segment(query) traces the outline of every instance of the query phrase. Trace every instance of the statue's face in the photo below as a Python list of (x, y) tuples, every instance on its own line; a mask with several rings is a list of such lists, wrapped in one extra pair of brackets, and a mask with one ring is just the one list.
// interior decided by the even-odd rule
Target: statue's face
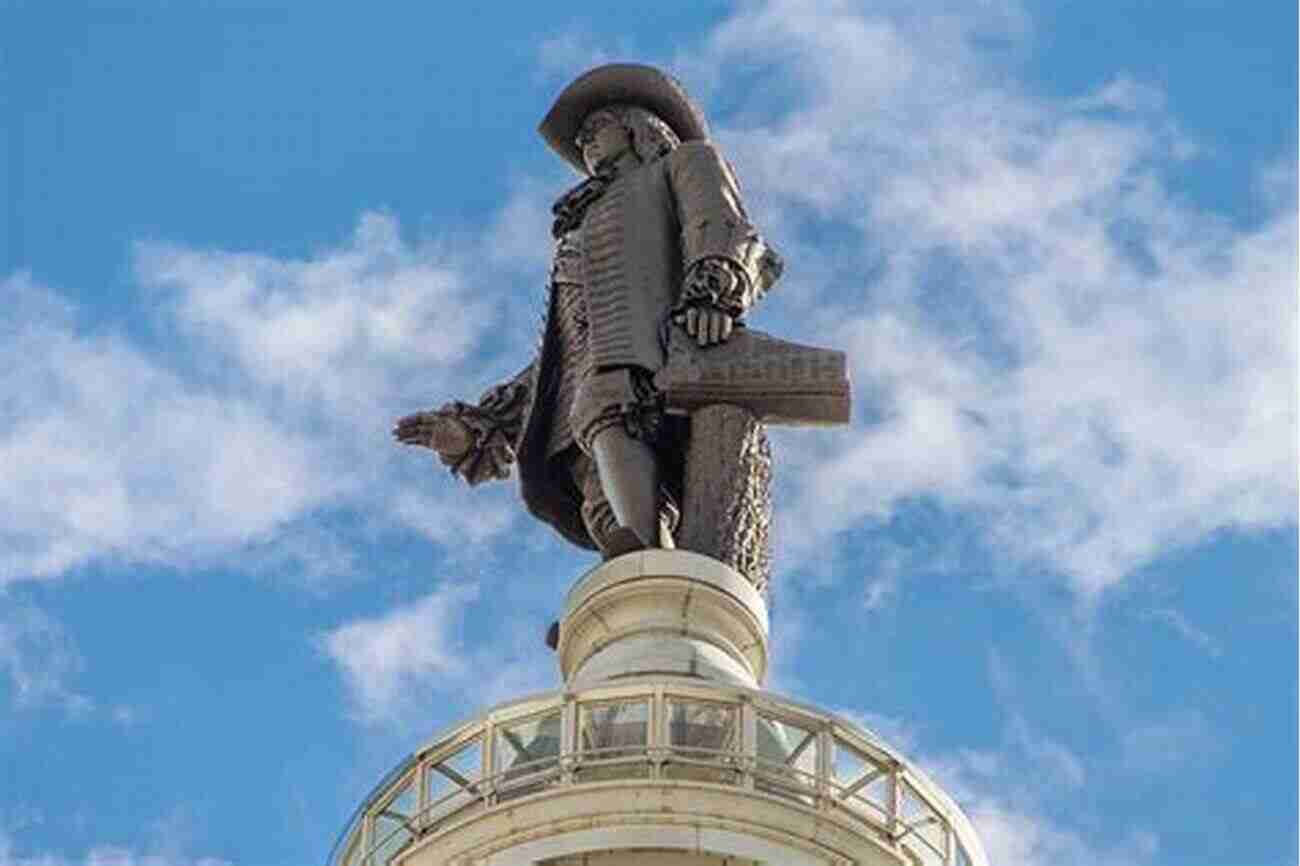
[(601, 163), (613, 161), (632, 148), (631, 137), (618, 116), (607, 110), (598, 110), (585, 119), (577, 139), (577, 143), (581, 150), (584, 163), (589, 173), (594, 174)]

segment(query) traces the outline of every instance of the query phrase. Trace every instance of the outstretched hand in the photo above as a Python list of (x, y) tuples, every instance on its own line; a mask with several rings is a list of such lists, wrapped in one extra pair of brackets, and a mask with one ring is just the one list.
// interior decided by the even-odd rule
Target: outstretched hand
[(452, 460), (467, 454), (474, 445), (475, 437), (470, 427), (446, 409), (414, 413), (400, 419), (393, 431), (395, 438), (405, 444), (431, 448), (443, 457)]

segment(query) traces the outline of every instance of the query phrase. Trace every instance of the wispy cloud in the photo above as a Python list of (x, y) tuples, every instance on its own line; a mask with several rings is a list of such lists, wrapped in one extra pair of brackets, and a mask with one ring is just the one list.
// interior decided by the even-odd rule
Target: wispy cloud
[(420, 691), (439, 682), (452, 683), (466, 676), (470, 668), (457, 627), (469, 602), (477, 596), (477, 588), (469, 585), (452, 585), (440, 589), (413, 603), (374, 618), (357, 620), (334, 629), (322, 637), (321, 644), (328, 657), (340, 667), (352, 694), (358, 715), (363, 721), (374, 721), (400, 715)]
[[(863, 413), (850, 432), (802, 436), (799, 453), (781, 450), (783, 554), (831, 557), (839, 533), (880, 528), (903, 506), (923, 498), (970, 516), (1001, 562), (1055, 571), (1088, 598), (1172, 548), (1196, 544), (1222, 530), (1253, 531), (1295, 521), (1295, 205), (1290, 172), (1260, 168), (1267, 215), (1252, 226), (1230, 225), (1180, 196), (1160, 167), (1194, 152), (1166, 113), (1158, 89), (1122, 76), (1079, 98), (1053, 102), (1020, 89), (978, 46), (994, 38), (1013, 48), (1028, 37), (1025, 17), (1014, 4), (953, 5), (922, 14), (900, 5), (774, 2), (739, 8), (675, 66), (705, 93), (726, 78), (730, 111), (714, 125), (744, 178), (756, 217), (790, 255), (790, 275), (755, 321), (775, 331), (848, 349)], [(457, 508), (451, 487), (411, 481), (410, 456), (392, 447), (385, 431), (394, 416), (479, 388), (527, 360), (537, 306), (517, 287), (543, 267), (548, 180), (521, 178), (515, 194), (483, 229), (410, 242), (390, 215), (365, 213), (349, 240), (301, 259), (152, 242), (137, 248), (136, 273), (156, 310), (156, 330), (186, 339), (184, 353), (86, 328), (60, 296), (20, 274), (7, 279), (0, 385), (15, 409), (0, 424), (0, 506), (6, 511), (0, 581), (53, 576), (101, 557), (177, 564), (250, 545), (291, 556), (309, 546), (278, 543), (323, 511), (357, 509), (379, 524), (424, 532), (436, 541), (495, 537), (518, 513), (506, 490), (474, 491), (476, 509)], [(541, 53), (546, 69), (590, 64), (604, 49), (561, 35)], [(312, 565), (322, 573), (349, 568), (345, 549)]]
[(907, 558), (905, 552), (894, 546), (883, 556), (876, 560), (874, 571), (865, 577), (863, 592), (863, 606), (866, 611), (875, 611), (885, 608), (897, 594), (902, 577), (904, 564)]
[(7, 338), (0, 346), (1, 389), (11, 410), (0, 421), (0, 508), (7, 516), (0, 537), (0, 582), (55, 575), (95, 556), (115, 556), (144, 561), (186, 556), (185, 552), (265, 533), (331, 492), (333, 484), (309, 471), (302, 434), (275, 424), (246, 400), (193, 387), (120, 336), (88, 333), (79, 329), (69, 310), (49, 291), (21, 275), (3, 282), (4, 294), (19, 304), (2, 326)]
[(1125, 696), (1107, 693), (1098, 708), (1104, 726), (1088, 731), (1086, 750), (1049, 732), (1037, 697), (1027, 693), (1018, 671), (995, 650), (988, 659), (989, 684), (1004, 719), (996, 743), (972, 747), (932, 745), (933, 730), (904, 725), (901, 743), (905, 751), (961, 804), (983, 839), (992, 863), (1134, 865), (1155, 861), (1161, 844), (1157, 833), (1137, 820), (1119, 821), (1106, 817), (1113, 791), (1138, 785), (1157, 785), (1179, 778), (1193, 761), (1201, 769), (1213, 768), (1226, 754), (1209, 721), (1199, 712), (1188, 708), (1141, 714), (1126, 705)]
[(891, 747), (907, 754), (913, 753), (918, 747), (921, 737), (919, 727), (916, 723), (885, 714), (861, 710), (838, 708), (834, 712), (861, 727), (877, 735)]
[(1076, 758), (1068, 757), (1059, 744), (1049, 744), (1036, 732), (1014, 721), (1009, 725), (1007, 741), (997, 750), (959, 748), (946, 750), (929, 748), (915, 741), (914, 729), (905, 730), (913, 740), (904, 746), (910, 758), (956, 800), (974, 825), (991, 863), (1021, 866), (1139, 866), (1153, 861), (1160, 848), (1159, 836), (1151, 830), (1114, 823), (1106, 833), (1097, 833), (1090, 812), (1075, 805), (1063, 812), (1061, 804), (1069, 802), (1084, 777)]
[(0, 683), (7, 679), (12, 705), (19, 709), (33, 709), (45, 706), (57, 706), (76, 716), (83, 716), (94, 709), (94, 701), (74, 689), (72, 682), (84, 667), (84, 662), (73, 641), (60, 624), (42, 611), (29, 605), (14, 604), (0, 607)]
[(1170, 711), (1157, 718), (1142, 720), (1123, 732), (1121, 742), (1121, 770), (1144, 779), (1160, 775), (1172, 775), (1192, 762), (1204, 766), (1218, 764), (1228, 750), (1205, 716), (1198, 711), (1184, 708)]
[[(0, 326), (0, 388), (11, 410), (0, 421), (0, 509), (7, 515), (0, 536), (0, 582), (53, 577), (97, 559), (184, 565), (241, 548), (266, 567), (294, 561), (316, 586), (352, 568), (354, 537), (319, 545), (309, 518), (350, 510), (369, 515), (374, 532), (401, 526), (440, 541), (489, 538), (515, 519), (506, 489), (475, 491), (475, 509), (459, 508), (456, 482), (429, 476), (432, 460), (395, 447), (388, 432), (396, 416), (458, 397), (473, 399), (488, 381), (481, 365), (492, 366), (490, 342), (515, 331), (497, 326), (497, 304), (462, 275), (481, 250), (452, 261), (434, 243), (407, 243), (393, 217), (365, 213), (349, 241), (301, 260), (152, 243), (137, 249), (136, 274), (153, 303), (157, 331), (184, 339), (164, 352), (118, 333), (88, 329), (72, 304), (22, 273), (3, 281), (7, 308)], [(496, 291), (508, 297), (518, 261), (503, 259), (477, 273), (479, 279), (503, 278)], [(527, 204), (518, 197), (500, 220), (519, 220)], [(526, 301), (517, 330), (528, 334), (534, 301)]]
[(138, 724), (147, 718), (148, 711), (138, 706), (103, 702), (77, 688), (77, 682), (85, 670), (86, 662), (73, 636), (63, 624), (41, 609), (30, 604), (0, 595), (0, 708), (7, 704), (15, 711), (34, 712), (53, 708), (78, 721), (105, 720), (124, 728)]
[(588, 34), (569, 31), (561, 33), (543, 41), (538, 48), (537, 56), (539, 67), (544, 75), (556, 77), (572, 77), (593, 66), (611, 60), (604, 47), (600, 45)]
[(1011, 719), (1006, 726), (1004, 741), (997, 749), (936, 748), (928, 743), (927, 730), (915, 724), (874, 713), (840, 709), (837, 713), (882, 736), (886, 743), (901, 752), (956, 800), (973, 823), (991, 863), (1021, 866), (1136, 866), (1153, 861), (1159, 849), (1159, 837), (1151, 831), (1114, 823), (1106, 833), (1096, 833), (1091, 812), (1079, 808), (1074, 798), (1084, 781), (1082, 763), (1059, 744), (1052, 742), (1021, 719)]
[(143, 853), (127, 848), (111, 845), (96, 845), (80, 857), (49, 853), (19, 853), (10, 839), (0, 832), (0, 866), (234, 866), (231, 862), (220, 858), (187, 856), (168, 853)]
[(1142, 617), (1147, 620), (1162, 623), (1170, 628), (1173, 632), (1205, 652), (1213, 658), (1219, 658), (1223, 653), (1223, 646), (1219, 640), (1187, 619), (1182, 613), (1172, 608), (1158, 608), (1147, 612)]
[(1025, 866), (1138, 866), (1153, 862), (1159, 850), (1159, 837), (1150, 831), (1135, 831), (1113, 844), (1101, 844), (1081, 833), (1064, 827), (1060, 821), (1042, 813), (1022, 811), (992, 796), (977, 796), (968, 807), (970, 818), (980, 834), (991, 863)]
[(1085, 762), (1075, 751), (1043, 731), (1026, 716), (1025, 699), (1014, 672), (997, 651), (990, 651), (988, 660), (990, 685), (1005, 716), (1002, 754), (1034, 767), (1035, 771), (1016, 780), (1014, 785), (1003, 789), (1004, 793), (1012, 789), (1022, 792), (1022, 798), (1037, 800), (1081, 787), (1088, 780)]
[(755, 197), (755, 213), (791, 253), (789, 275), (756, 323), (842, 347), (853, 357), (857, 404), (868, 410), (850, 433), (807, 444), (808, 456), (778, 455), (798, 472), (781, 518), (784, 532), (824, 559), (826, 539), (842, 531), (879, 527), (905, 503), (926, 497), (957, 513), (978, 514), (984, 540), (1007, 563), (1061, 573), (1081, 596), (1090, 597), (1175, 547), (1198, 544), (1222, 530), (1250, 531), (1292, 524), (1295, 518), (1296, 220), (1293, 173), (1272, 179), (1262, 220), (1235, 226), (1193, 205), (1163, 170), (1196, 152), (1165, 110), (1158, 87), (1120, 77), (1077, 99), (1054, 102), (1024, 91), (977, 46), (993, 36), (1013, 45), (1026, 39), (1025, 20), (1013, 9), (955, 8), (935, 16), (887, 6), (871, 11), (839, 2), (776, 2), (741, 8), (678, 65), (706, 84), (737, 68), (748, 69), (717, 132)]
[(552, 659), (543, 652), (538, 634), (502, 617), (482, 642), (471, 642), (462, 625), (472, 605), (479, 599), (479, 588), (471, 584), (448, 584), (416, 601), (396, 607), (379, 616), (351, 621), (319, 637), (324, 654), (340, 669), (349, 691), (355, 717), (366, 724), (411, 725), (426, 732), (432, 706), (450, 696), (474, 708), (556, 685)]
[(136, 271), (186, 337), (199, 341), (194, 350), (213, 351), (237, 364), (248, 385), (280, 389), (286, 399), (315, 400), (322, 414), (367, 419), (369, 410), (388, 403), (418, 376), (435, 385), (477, 348), (478, 340), (498, 317), (492, 306), (468, 284), (458, 262), (441, 255), (435, 245), (425, 249), (405, 242), (394, 217), (366, 212), (348, 243), (304, 260), (155, 244), (138, 246)]

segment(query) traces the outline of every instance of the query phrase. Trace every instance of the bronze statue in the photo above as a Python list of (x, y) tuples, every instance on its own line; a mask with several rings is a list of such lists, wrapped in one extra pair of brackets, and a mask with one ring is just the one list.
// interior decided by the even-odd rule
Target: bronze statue
[(745, 328), (742, 317), (781, 275), (781, 261), (749, 222), (732, 169), (710, 141), (704, 115), (675, 80), (650, 66), (613, 63), (587, 72), (563, 90), (539, 128), (553, 150), (588, 177), (554, 203), (555, 247), (545, 328), (539, 354), (522, 372), (489, 390), (476, 405), (457, 401), (400, 419), (394, 432), (401, 442), (432, 448), (452, 471), (472, 484), (509, 476), (511, 463), (518, 462), (523, 500), (530, 511), (577, 545), (600, 550), (606, 558), (649, 546), (682, 546), (724, 560), (761, 586), (767, 579), (770, 459), (762, 422), (837, 423), (847, 420), (848, 396), (843, 354), (787, 344)]

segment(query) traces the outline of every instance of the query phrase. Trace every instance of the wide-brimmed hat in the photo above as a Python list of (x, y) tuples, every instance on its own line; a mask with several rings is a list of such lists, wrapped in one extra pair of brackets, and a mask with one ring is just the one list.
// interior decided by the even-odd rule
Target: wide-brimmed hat
[(708, 126), (702, 110), (694, 103), (677, 80), (657, 69), (642, 64), (614, 63), (595, 68), (583, 74), (564, 89), (539, 125), (539, 131), (550, 147), (583, 174), (587, 171), (575, 139), (585, 118), (595, 110), (613, 104), (629, 104), (641, 107), (655, 114), (671, 128), (682, 142), (708, 138)]

